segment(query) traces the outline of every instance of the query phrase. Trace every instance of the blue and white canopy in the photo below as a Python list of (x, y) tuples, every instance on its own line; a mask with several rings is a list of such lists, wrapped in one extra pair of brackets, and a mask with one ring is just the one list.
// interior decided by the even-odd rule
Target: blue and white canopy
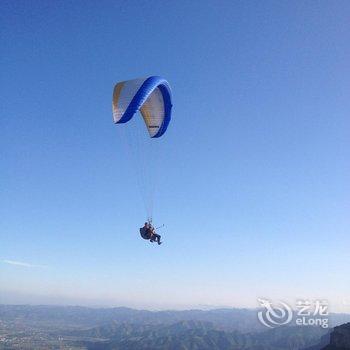
[(157, 138), (163, 135), (167, 129), (171, 118), (171, 110), (172, 106), (171, 95), (171, 91), (168, 82), (164, 79), (158, 76), (152, 76), (147, 78), (143, 78), (125, 81), (117, 83), (114, 88), (112, 107), (113, 109), (113, 118), (115, 123), (125, 123), (129, 121), (137, 111), (140, 111), (145, 123), (151, 138)]

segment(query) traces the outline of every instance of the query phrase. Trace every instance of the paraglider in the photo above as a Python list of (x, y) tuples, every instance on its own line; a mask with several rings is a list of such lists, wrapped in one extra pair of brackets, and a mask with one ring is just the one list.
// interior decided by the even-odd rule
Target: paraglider
[(140, 233), (142, 238), (150, 241), (151, 243), (156, 242), (158, 243), (158, 245), (162, 244), (161, 240), (160, 242), (161, 237), (160, 235), (156, 233), (156, 229), (153, 226), (151, 222), (145, 222), (144, 226), (141, 228), (140, 229)]
[(127, 141), (136, 160), (135, 165), (138, 181), (143, 198), (147, 213), (147, 222), (140, 230), (141, 237), (150, 241), (161, 244), (159, 236), (152, 225), (153, 194), (155, 185), (154, 174), (146, 174), (150, 167), (149, 163), (151, 163), (153, 172), (153, 163), (149, 162), (149, 158), (156, 153), (147, 149), (147, 144), (151, 139), (151, 148), (156, 142), (158, 147), (163, 143), (157, 139), (162, 137), (166, 132), (171, 119), (172, 100), (170, 87), (168, 83), (164, 78), (157, 76), (151, 76), (146, 78), (142, 78), (124, 81), (117, 83), (114, 88), (112, 105), (113, 113), (113, 119), (115, 124), (121, 124), (128, 123), (139, 111), (143, 120), (143, 127), (137, 132), (136, 126), (129, 128), (131, 134)]

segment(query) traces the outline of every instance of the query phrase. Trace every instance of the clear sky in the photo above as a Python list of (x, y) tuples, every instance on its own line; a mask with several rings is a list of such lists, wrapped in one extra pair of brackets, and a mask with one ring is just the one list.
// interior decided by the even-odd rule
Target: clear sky
[[(1, 46), (0, 189), (0, 302), (111, 305), (152, 308), (184, 308), (204, 305), (255, 307), (257, 297), (294, 301), (298, 297), (328, 299), (334, 311), (350, 311), (349, 159), (350, 67), (350, 1), (10, 1), (2, 0), (0, 6)], [(140, 239), (138, 229), (146, 217), (132, 170), (132, 165), (111, 115), (111, 97), (114, 84), (119, 81), (149, 75), (162, 75), (170, 82), (173, 92), (173, 118), (168, 131), (161, 140), (164, 154), (156, 198), (155, 221), (166, 226), (162, 232), (165, 242), (160, 248)]]

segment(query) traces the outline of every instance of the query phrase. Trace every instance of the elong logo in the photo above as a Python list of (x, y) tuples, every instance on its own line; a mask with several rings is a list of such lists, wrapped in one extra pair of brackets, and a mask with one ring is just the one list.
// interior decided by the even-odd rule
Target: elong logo
[(266, 299), (259, 298), (258, 301), (264, 310), (258, 312), (258, 318), (261, 323), (265, 326), (269, 328), (273, 328), (277, 326), (285, 325), (291, 322), (293, 314), (291, 307), (284, 302), (280, 301), (276, 304), (272, 304), (272, 302)]
[(272, 303), (269, 299), (258, 298), (258, 301), (263, 309), (258, 311), (258, 318), (261, 324), (269, 328), (274, 328), (278, 326), (285, 325), (291, 322), (293, 318), (293, 314), (295, 314), (295, 324), (298, 326), (319, 326), (323, 328), (329, 328), (329, 320), (327, 316), (329, 315), (328, 308), (328, 302), (324, 300), (317, 300), (313, 301), (307, 300), (297, 300), (296, 307), (297, 311), (293, 312), (292, 308), (286, 303), (282, 301), (278, 301), (277, 303)]

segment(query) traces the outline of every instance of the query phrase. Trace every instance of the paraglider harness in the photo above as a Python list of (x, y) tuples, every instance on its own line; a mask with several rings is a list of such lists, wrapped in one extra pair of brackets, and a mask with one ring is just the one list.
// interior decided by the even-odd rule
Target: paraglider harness
[(154, 229), (152, 225), (152, 220), (149, 219), (147, 222), (148, 224), (148, 228), (144, 227), (140, 228), (140, 234), (142, 238), (147, 240), (151, 240), (152, 236), (152, 229), (155, 230), (160, 229), (158, 228), (164, 227), (164, 224)]
[(149, 228), (142, 227), (141, 229), (140, 227), (140, 233), (142, 238), (148, 240), (151, 238), (151, 232)]

